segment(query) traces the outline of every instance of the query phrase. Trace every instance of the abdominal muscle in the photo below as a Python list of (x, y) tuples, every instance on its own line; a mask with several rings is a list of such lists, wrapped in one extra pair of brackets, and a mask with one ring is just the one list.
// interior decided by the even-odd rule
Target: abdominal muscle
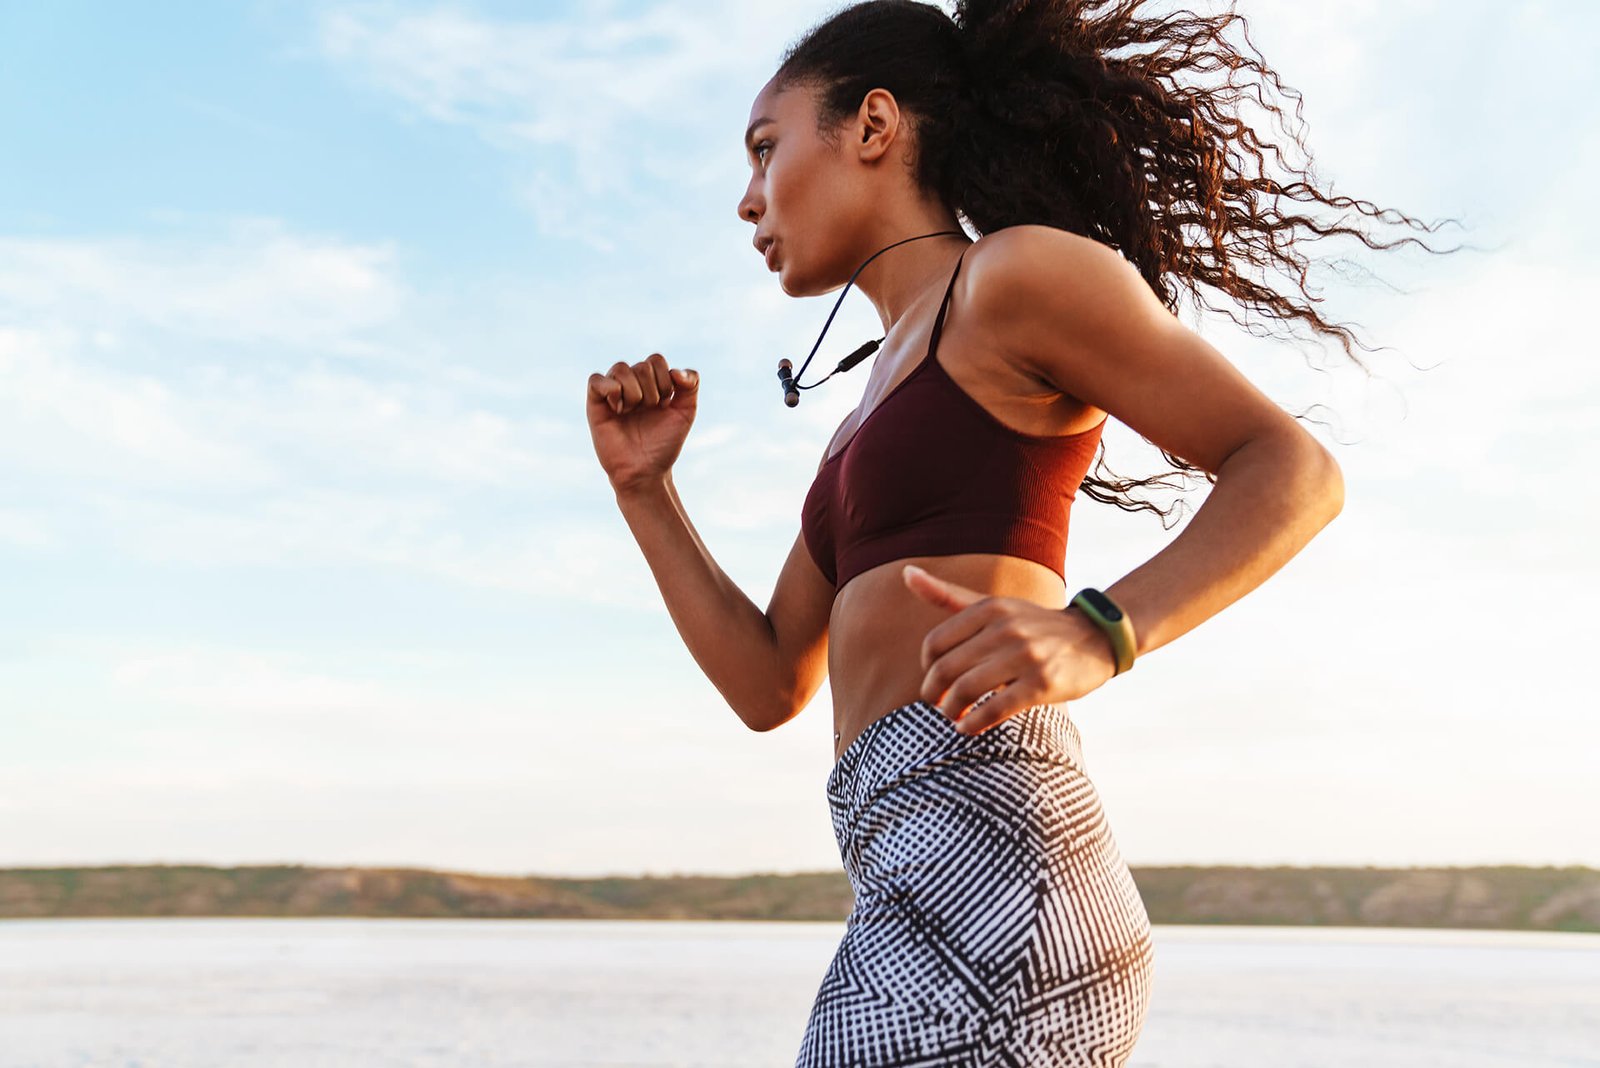
[[(908, 557), (878, 566), (853, 577), (835, 598), (829, 624), (829, 672), (836, 739), (835, 761), (870, 723), (897, 707), (922, 698), (922, 686), (927, 673), (921, 662), (921, 651), (926, 634), (956, 612), (929, 603), (906, 586), (901, 572), (907, 563), (916, 564), (934, 576), (989, 595), (1024, 599), (1055, 610), (1066, 607), (1066, 592), (1060, 575), (1037, 562), (1004, 555), (978, 553)], [(954, 710), (940, 706), (947, 715)]]

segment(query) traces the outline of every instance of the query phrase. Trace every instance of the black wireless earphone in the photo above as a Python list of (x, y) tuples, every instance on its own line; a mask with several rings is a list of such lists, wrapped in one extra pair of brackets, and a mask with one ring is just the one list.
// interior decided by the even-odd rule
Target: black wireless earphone
[(816, 353), (848, 291), (861, 271), (879, 255), (901, 244), (934, 236), (965, 236), (964, 231), (941, 231), (901, 240), (879, 250), (862, 263), (851, 276), (828, 318), (821, 333), (798, 373), (791, 373), (792, 363), (787, 357), (780, 360), (777, 375), (784, 390), (784, 403), (791, 408), (797, 406), (799, 399), (799, 390), (813, 388), (825, 382), (835, 374), (849, 370), (876, 351), (884, 339), (869, 341), (840, 361), (836, 368), (820, 381), (805, 386), (797, 382), (798, 377), (803, 374)]

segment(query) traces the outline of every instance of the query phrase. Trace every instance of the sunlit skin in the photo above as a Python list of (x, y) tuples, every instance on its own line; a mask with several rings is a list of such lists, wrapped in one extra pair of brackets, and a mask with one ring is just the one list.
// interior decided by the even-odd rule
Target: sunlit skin
[[(910, 180), (908, 123), (889, 92), (875, 91), (865, 102), (859, 133), (842, 136), (837, 151), (818, 135), (811, 93), (801, 86), (777, 93), (769, 82), (752, 104), (751, 121), (771, 117), (751, 133), (751, 179), (737, 210), (756, 225), (756, 238), (775, 239), (769, 262), (785, 292), (797, 297), (835, 291), (871, 254), (903, 237), (962, 228), (953, 210), (920, 193)], [(824, 634), (838, 754), (879, 714), (921, 696), (938, 701), (928, 694), (920, 651), (927, 633), (951, 614), (918, 594), (901, 578), (904, 565), (911, 562), (961, 587), (1014, 598), (1060, 612), (1065, 596), (1059, 577), (1035, 561), (986, 553), (907, 558), (863, 572), (835, 594), (798, 537), (767, 611), (781, 640), (812, 640), (785, 627), (830, 608)], [(1003, 361), (963, 313), (978, 251), (965, 235), (917, 240), (886, 253), (864, 269), (855, 284), (877, 307), (887, 338), (873, 361), (861, 402), (835, 433), (818, 464), (847, 442), (864, 417), (925, 354), (940, 299), (959, 255), (970, 248), (947, 313), (937, 358), (953, 379), (1003, 422), (1032, 434), (1062, 434), (1092, 427), (1103, 415)], [(1069, 640), (1083, 640), (1095, 673), (1113, 668), (1102, 636), (1051, 616)]]
[[(981, 553), (903, 558), (860, 573), (837, 592), (819, 571), (798, 532), (764, 613), (736, 588), (693, 533), (669, 470), (694, 419), (699, 377), (658, 354), (590, 376), (587, 405), (595, 446), (677, 626), (698, 663), (750, 728), (769, 731), (799, 714), (827, 680), (831, 685), (837, 758), (876, 717), (916, 699), (932, 702), (965, 733), (976, 734), (1032, 705), (1076, 701), (1114, 676), (1107, 638), (1076, 609), (1062, 611), (1070, 592), (1086, 584), (1102, 587), (1131, 616), (1141, 657), (1187, 632), (1263, 582), (1306, 544), (1342, 508), (1343, 478), (1329, 453), (1209, 344), (1171, 315), (1127, 260), (1098, 242), (1048, 227), (1016, 225), (971, 242), (963, 236), (929, 238), (900, 246), (873, 261), (855, 281), (877, 310), (886, 336), (868, 371), (859, 402), (818, 457), (819, 469), (925, 354), (934, 317), (957, 258), (965, 251), (936, 358), (951, 379), (1001, 423), (1031, 435), (1067, 435), (1092, 428), (1109, 415), (1150, 441), (1218, 476), (1206, 502), (1164, 549), (1125, 577), (1082, 576), (1069, 592), (1052, 570), (1031, 560)], [(867, 257), (899, 239), (961, 227), (952, 208), (917, 187), (910, 165), (916, 126), (888, 91), (874, 88), (841, 126), (837, 146), (819, 136), (812, 90), (767, 83), (752, 103), (746, 149), (751, 176), (736, 210), (750, 224), (784, 293), (802, 297), (837, 291)]]

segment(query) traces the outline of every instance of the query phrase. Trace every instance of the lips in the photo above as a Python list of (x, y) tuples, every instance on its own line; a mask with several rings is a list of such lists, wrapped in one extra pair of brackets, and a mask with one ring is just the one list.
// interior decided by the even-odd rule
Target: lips
[(773, 255), (775, 248), (775, 243), (769, 243), (764, 252), (764, 259), (769, 270), (773, 268)]

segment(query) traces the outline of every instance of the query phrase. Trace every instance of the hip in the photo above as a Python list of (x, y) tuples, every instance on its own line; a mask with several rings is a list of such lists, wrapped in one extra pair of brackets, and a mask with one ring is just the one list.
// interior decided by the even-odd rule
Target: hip
[(953, 1020), (979, 1023), (1009, 1003), (1025, 1018), (1063, 1032), (1093, 1004), (1118, 1005), (1118, 1016), (1136, 1029), (1147, 1005), (1154, 958), (1149, 918), (1083, 762), (1082, 738), (1061, 704), (1027, 708), (979, 735), (961, 735), (934, 705), (912, 701), (871, 722), (829, 773), (826, 792), (844, 867), (855, 893), (842, 951), (857, 974), (880, 958), (946, 978), (931, 985), (948, 991), (930, 1002), (927, 981), (909, 998)]
[(1138, 896), (1085, 763), (1082, 739), (1064, 704), (1030, 706), (977, 735), (964, 735), (934, 705), (917, 700), (894, 708), (866, 726), (832, 768), (824, 785), (836, 841), (860, 909), (929, 881), (967, 878), (1021, 885), (1040, 898), (1080, 892), (1086, 884), (1114, 885), (1133, 926), (1145, 925)]

